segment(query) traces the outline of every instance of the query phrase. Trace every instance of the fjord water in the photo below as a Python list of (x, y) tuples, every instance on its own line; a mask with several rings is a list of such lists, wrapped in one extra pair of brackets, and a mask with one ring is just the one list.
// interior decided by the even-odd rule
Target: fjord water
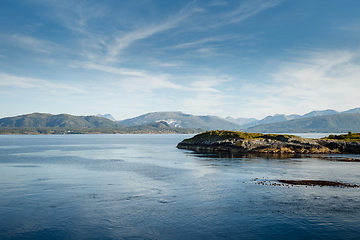
[[(307, 187), (265, 186), (257, 184), (256, 178), (272, 181), (279, 179), (314, 179), (338, 181), (360, 184), (360, 163), (331, 161), (320, 157), (284, 158), (273, 158), (261, 156), (236, 156), (201, 154), (175, 148), (177, 142), (192, 135), (73, 135), (23, 136), (0, 136), (0, 239), (357, 239), (360, 234), (360, 188)], [(352, 158), (360, 158), (360, 155), (348, 155)]]

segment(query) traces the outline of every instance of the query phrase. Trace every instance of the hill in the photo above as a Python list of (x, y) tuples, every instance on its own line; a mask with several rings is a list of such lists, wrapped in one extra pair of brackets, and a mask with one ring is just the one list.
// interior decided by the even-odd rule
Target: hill
[(258, 125), (253, 127), (247, 128), (246, 131), (251, 132), (276, 133), (297, 133), (304, 132), (302, 133), (311, 132), (338, 132), (338, 133), (351, 131), (356, 132), (360, 132), (360, 113), (338, 113), (338, 114), (318, 116), (305, 118), (301, 118), (292, 120), (284, 121), (275, 123)]
[(121, 127), (125, 127), (125, 126), (105, 118), (94, 116), (74, 116), (66, 114), (53, 115), (49, 114), (39, 113), (34, 113), (12, 117), (4, 118), (0, 119), (0, 127), (15, 128), (15, 127), (30, 128), (38, 128), (49, 127), (54, 128), (58, 127), (69, 128), (90, 128), (101, 127), (106, 128)]
[(149, 113), (133, 118), (127, 119), (122, 121), (118, 121), (118, 123), (130, 126), (146, 124), (154, 122), (158, 122), (162, 121), (168, 124), (173, 127), (189, 128), (196, 129), (214, 130), (218, 129), (237, 130), (241, 129), (240, 125), (227, 121), (219, 117), (213, 116), (197, 116), (180, 112), (152, 112), (154, 113)]

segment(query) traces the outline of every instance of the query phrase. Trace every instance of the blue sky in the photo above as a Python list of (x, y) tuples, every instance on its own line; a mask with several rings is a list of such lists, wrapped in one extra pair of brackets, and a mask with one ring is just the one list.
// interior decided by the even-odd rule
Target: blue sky
[(354, 0), (276, 0), (228, 1), (222, 0), (192, 1), (145, 0), (123, 1), (111, 0), (103, 1), (1, 0), (0, 8), (0, 118), (35, 112), (58, 114), (89, 115), (109, 113), (119, 120), (155, 111), (182, 111), (189, 114), (260, 118), (275, 114), (303, 114), (313, 110), (332, 109), (342, 111), (360, 106), (360, 1)]

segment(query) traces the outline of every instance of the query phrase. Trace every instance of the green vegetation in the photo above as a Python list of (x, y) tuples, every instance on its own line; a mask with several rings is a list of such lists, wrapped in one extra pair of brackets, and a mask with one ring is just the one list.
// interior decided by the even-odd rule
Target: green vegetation
[(0, 119), (0, 134), (130, 134), (134, 133), (145, 134), (166, 134), (170, 133), (191, 134), (203, 131), (202, 129), (177, 128), (171, 126), (165, 122), (161, 121), (144, 125), (131, 126), (131, 127), (111, 121), (111, 120), (95, 116), (74, 116), (66, 114), (54, 115), (48, 114), (34, 113), (13, 117)]
[(290, 138), (301, 138), (299, 137), (294, 135), (282, 134), (269, 134), (253, 133), (234, 131), (217, 130), (215, 131), (207, 131), (203, 133), (197, 135), (192, 138), (183, 140), (186, 141), (207, 140), (212, 140), (217, 139), (221, 140), (226, 139), (267, 139), (278, 140), (282, 140)]
[(336, 135), (329, 135), (329, 136), (324, 138), (324, 139), (333, 140), (343, 140), (349, 142), (360, 141), (360, 133), (353, 133), (350, 131), (349, 130), (348, 134)]
[(120, 124), (104, 118), (93, 116), (74, 116), (66, 114), (53, 115), (49, 114), (37, 113), (31, 113), (33, 114), (22, 115), (13, 117), (5, 118), (0, 119), (0, 127), (9, 128), (15, 128), (19, 127), (24, 128), (61, 128), (69, 128), (73, 129), (82, 128), (102, 127), (107, 128), (114, 128), (124, 127), (125, 125)]

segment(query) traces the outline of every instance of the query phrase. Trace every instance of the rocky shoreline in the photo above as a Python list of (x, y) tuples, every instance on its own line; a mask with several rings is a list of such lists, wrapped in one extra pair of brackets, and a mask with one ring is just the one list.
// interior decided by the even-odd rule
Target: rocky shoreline
[(255, 153), (278, 154), (318, 154), (341, 153), (360, 153), (360, 142), (355, 142), (339, 140), (317, 139), (307, 139), (292, 135), (270, 134), (260, 134), (252, 135), (247, 133), (224, 131), (210, 131), (195, 136), (189, 139), (185, 139), (178, 144), (177, 148), (197, 151), (202, 152), (220, 152), (243, 153)]

